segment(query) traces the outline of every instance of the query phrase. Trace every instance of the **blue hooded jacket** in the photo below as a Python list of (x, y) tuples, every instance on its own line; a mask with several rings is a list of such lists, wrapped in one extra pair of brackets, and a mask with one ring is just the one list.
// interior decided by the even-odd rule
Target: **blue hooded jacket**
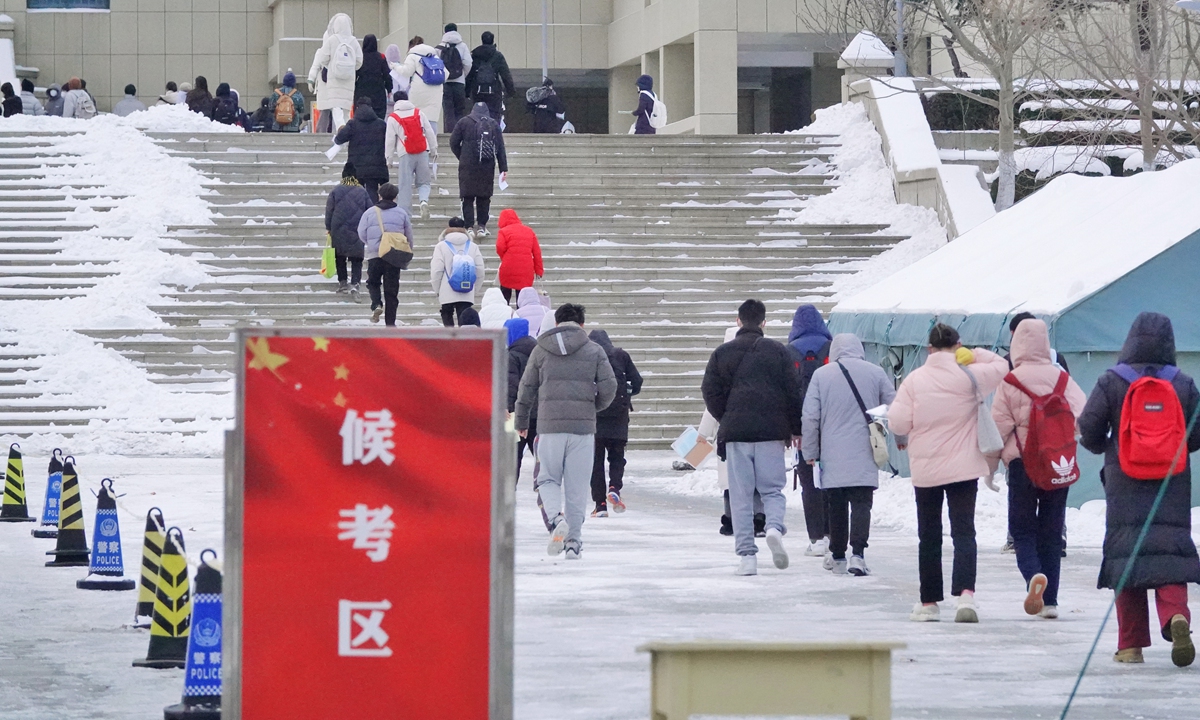
[(529, 335), (529, 323), (527, 319), (523, 318), (513, 318), (505, 321), (504, 326), (507, 331), (507, 346), (510, 347), (518, 340)]
[(792, 321), (792, 328), (788, 336), (788, 344), (797, 350), (803, 358), (808, 352), (816, 353), (833, 339), (818, 309), (813, 304), (805, 304), (798, 307)]

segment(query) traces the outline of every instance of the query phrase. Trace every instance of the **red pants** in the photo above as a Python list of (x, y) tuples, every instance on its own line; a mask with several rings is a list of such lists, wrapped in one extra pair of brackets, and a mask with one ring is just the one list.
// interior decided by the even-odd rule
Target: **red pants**
[[(1149, 624), (1148, 591), (1144, 589), (1126, 589), (1116, 596), (1116, 610), (1119, 634), (1118, 649), (1150, 647), (1151, 643)], [(1186, 583), (1159, 587), (1154, 589), (1159, 625), (1165, 639), (1171, 639), (1166, 629), (1174, 615), (1181, 614), (1190, 621), (1187, 587)]]

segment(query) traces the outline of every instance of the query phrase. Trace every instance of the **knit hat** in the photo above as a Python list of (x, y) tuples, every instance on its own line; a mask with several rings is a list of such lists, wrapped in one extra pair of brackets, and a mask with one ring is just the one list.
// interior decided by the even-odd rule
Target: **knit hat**
[(285, 74), (283, 78), (283, 85), (287, 87), (294, 87), (296, 83), (296, 77), (294, 73), (289, 69)]
[(344, 166), (342, 172), (342, 177), (345, 178), (352, 177), (356, 177), (356, 168), (352, 162), (347, 161)]

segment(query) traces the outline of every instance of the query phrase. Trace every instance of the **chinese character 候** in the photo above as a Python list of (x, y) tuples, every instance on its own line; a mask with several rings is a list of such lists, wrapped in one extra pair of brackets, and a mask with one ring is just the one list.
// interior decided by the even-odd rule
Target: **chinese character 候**
[(388, 557), (392, 532), (395, 526), (391, 519), (393, 509), (386, 504), (380, 508), (368, 508), (365, 504), (359, 503), (352, 509), (339, 510), (339, 515), (344, 519), (339, 521), (338, 528), (342, 531), (338, 535), (339, 540), (353, 540), (353, 549), (367, 549), (366, 555), (374, 562), (381, 562)]
[(339, 600), (338, 611), (339, 616), (338, 655), (349, 657), (391, 657), (392, 650), (386, 646), (389, 638), (381, 626), (386, 611), (392, 608), (391, 603), (386, 600), (375, 602), (362, 602), (347, 600)]
[(365, 411), (360, 419), (356, 410), (347, 410), (340, 434), (343, 440), (342, 465), (351, 465), (356, 461), (366, 465), (378, 458), (386, 465), (391, 465), (395, 458), (391, 450), (396, 446), (392, 439), (395, 423), (389, 410)]

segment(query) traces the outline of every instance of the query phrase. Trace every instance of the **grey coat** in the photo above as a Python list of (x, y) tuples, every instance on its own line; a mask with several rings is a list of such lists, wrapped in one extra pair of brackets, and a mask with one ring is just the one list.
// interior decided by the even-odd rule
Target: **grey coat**
[(515, 425), (518, 430), (528, 430), (531, 412), (535, 405), (539, 434), (551, 433), (592, 434), (596, 433), (596, 414), (610, 405), (617, 392), (616, 380), (605, 350), (588, 338), (586, 331), (576, 323), (567, 322), (559, 325), (539, 337), (531, 354), (520, 384), (516, 405)]
[(878, 469), (874, 462), (866, 420), (838, 363), (849, 371), (867, 409), (892, 402), (896, 393), (893, 383), (882, 368), (865, 360), (863, 346), (852, 333), (835, 335), (830, 346), (829, 363), (814, 371), (804, 402), (802, 452), (804, 460), (821, 460), (821, 484), (823, 488), (860, 487), (878, 487)]
[[(369, 260), (378, 258), (381, 241), (383, 232), (401, 232), (407, 236), (411, 245), (415, 247), (409, 212), (391, 203), (380, 203), (380, 213), (376, 213), (375, 206), (369, 207), (363, 212), (358, 224), (357, 230), (359, 238), (365, 245), (365, 258)], [(379, 222), (380, 215), (385, 227), (381, 228)]]

